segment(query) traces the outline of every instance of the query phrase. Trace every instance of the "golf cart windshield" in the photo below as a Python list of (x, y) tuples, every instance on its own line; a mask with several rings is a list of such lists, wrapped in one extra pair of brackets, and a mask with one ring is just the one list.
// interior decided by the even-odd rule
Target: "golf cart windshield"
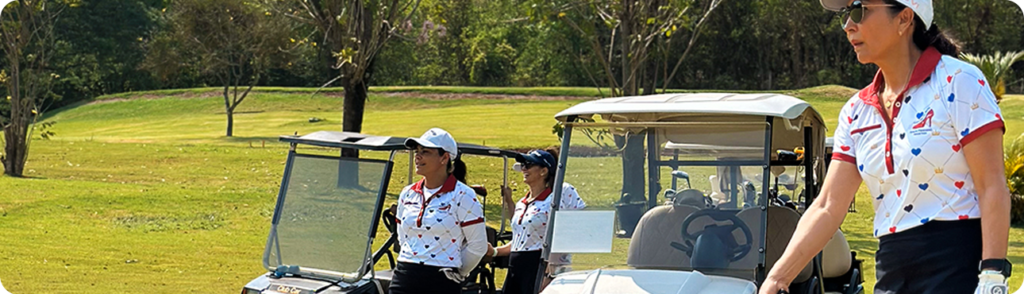
[[(622, 269), (689, 271), (756, 282), (784, 250), (795, 226), (801, 207), (793, 203), (805, 189), (816, 189), (821, 178), (823, 160), (819, 158), (821, 146), (807, 143), (825, 140), (821, 117), (803, 101), (783, 95), (684, 94), (602, 99), (577, 105), (556, 115), (564, 127), (561, 162), (563, 175), (556, 179), (572, 185), (588, 205), (586, 211), (556, 211), (547, 261), (570, 266), (571, 270)], [(806, 195), (817, 195), (813, 190)]]
[[(622, 267), (649, 269), (691, 270), (696, 269), (706, 272), (734, 273), (752, 278), (761, 258), (758, 250), (763, 242), (763, 211), (759, 208), (765, 204), (763, 179), (753, 179), (764, 174), (766, 124), (763, 120), (740, 124), (665, 124), (658, 126), (616, 127), (604, 126), (600, 122), (576, 124), (573, 128), (564, 177), (588, 203), (588, 209), (579, 216), (598, 211), (614, 212), (616, 220), (604, 219), (604, 223), (613, 227), (615, 238), (609, 233), (610, 249), (602, 253), (578, 253), (569, 258), (573, 270)], [(574, 217), (572, 211), (559, 211), (556, 220), (552, 252), (588, 252), (571, 247), (587, 245), (560, 242), (565, 234), (572, 235), (589, 229), (559, 230), (564, 214), (568, 220)], [(658, 201), (652, 207), (648, 195), (654, 195)], [(596, 223), (600, 221), (586, 221), (574, 223)]]
[[(288, 269), (284, 272), (299, 275), (345, 280), (357, 279), (366, 273), (370, 255), (370, 244), (383, 196), (381, 189), (386, 186), (392, 165), (392, 161), (362, 158), (344, 158), (337, 156), (339, 149), (330, 148), (332, 155), (299, 154), (293, 149), (289, 154), (264, 256), (264, 266), (271, 271), (280, 270), (281, 265)], [(307, 136), (285, 139), (293, 142), (315, 138), (323, 133), (315, 133)], [(324, 149), (315, 148), (310, 153)]]

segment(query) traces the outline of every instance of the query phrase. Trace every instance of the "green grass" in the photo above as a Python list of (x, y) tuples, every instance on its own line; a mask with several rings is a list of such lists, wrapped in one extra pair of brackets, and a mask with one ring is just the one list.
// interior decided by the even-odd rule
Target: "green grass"
[[(263, 273), (261, 259), (288, 146), (277, 140), (278, 135), (340, 129), (342, 99), (334, 89), (314, 95), (311, 88), (261, 88), (239, 107), (234, 138), (225, 138), (223, 108), (217, 87), (122, 94), (101, 97), (95, 102), (50, 112), (45, 119), (56, 122), (54, 140), (33, 139), (26, 179), (0, 177), (0, 269), (0, 278), (12, 293), (74, 293), (197, 292), (234, 293), (249, 280)], [(528, 148), (557, 145), (557, 137), (551, 133), (555, 113), (585, 98), (553, 100), (516, 98), (474, 98), (472, 94), (546, 95), (596, 97), (596, 90), (585, 88), (483, 88), (407, 87), (399, 88), (372, 88), (363, 129), (364, 133), (414, 137), (431, 127), (442, 127), (452, 132), (458, 140), (508, 148)], [(866, 289), (874, 282), (873, 255), (878, 242), (871, 236), (871, 201), (863, 190), (857, 195), (857, 213), (849, 214), (843, 226), (852, 247), (865, 262)], [(820, 87), (795, 91), (781, 91), (809, 100), (822, 114), (831, 129), (835, 127), (838, 110), (853, 92), (843, 87)], [(495, 158), (467, 158), (471, 182), (487, 185), (496, 196), (503, 165)], [(1024, 96), (1010, 95), (1002, 104), (1009, 139), (1024, 131)], [(407, 155), (397, 156), (389, 194), (395, 195), (407, 182)], [(1015, 264), (1024, 264), (1024, 229), (1012, 229), (1010, 257)], [(594, 206), (606, 206), (615, 200), (606, 192), (586, 199)], [(498, 197), (489, 198), (488, 215), (498, 215)], [(461, 99), (442, 99), (431, 94), (462, 93)], [(1019, 275), (1009, 282), (1014, 289), (1022, 282)], [(592, 181), (574, 179), (573, 183), (584, 187)], [(308, 123), (310, 116), (327, 119), (318, 123)], [(514, 185), (522, 186), (514, 173), (509, 173)], [(413, 92), (394, 96), (386, 92)]]

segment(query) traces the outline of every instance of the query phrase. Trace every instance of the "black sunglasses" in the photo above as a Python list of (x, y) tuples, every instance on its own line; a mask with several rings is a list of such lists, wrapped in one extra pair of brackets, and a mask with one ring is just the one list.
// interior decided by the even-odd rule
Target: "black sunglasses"
[(844, 22), (848, 19), (853, 21), (855, 23), (860, 23), (863, 19), (867, 7), (889, 7), (896, 6), (893, 4), (864, 4), (859, 0), (853, 2), (850, 6), (846, 7), (841, 10), (843, 17)]

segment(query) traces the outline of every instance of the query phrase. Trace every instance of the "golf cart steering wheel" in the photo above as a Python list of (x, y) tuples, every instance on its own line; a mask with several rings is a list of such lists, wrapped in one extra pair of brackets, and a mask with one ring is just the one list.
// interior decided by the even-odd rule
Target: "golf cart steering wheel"
[(693, 250), (693, 246), (696, 242), (698, 237), (706, 231), (704, 230), (691, 234), (688, 230), (691, 223), (695, 220), (702, 217), (709, 217), (717, 221), (730, 221), (732, 224), (726, 226), (727, 230), (730, 234), (738, 228), (743, 232), (745, 239), (743, 243), (733, 250), (730, 262), (735, 262), (740, 260), (746, 256), (751, 249), (752, 238), (752, 234), (748, 226), (732, 212), (713, 209), (704, 209), (691, 214), (683, 221), (681, 233), (685, 243), (671, 242), (671, 246), (686, 253), (692, 257)]

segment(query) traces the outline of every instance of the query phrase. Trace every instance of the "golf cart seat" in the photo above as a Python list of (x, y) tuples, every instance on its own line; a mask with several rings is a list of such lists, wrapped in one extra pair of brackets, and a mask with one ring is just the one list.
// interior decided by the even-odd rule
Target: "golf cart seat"
[(852, 257), (849, 245), (842, 231), (837, 229), (832, 237), (822, 251), (822, 274), (824, 278), (836, 278), (845, 275), (851, 269), (852, 261)]
[[(800, 216), (796, 211), (790, 208), (786, 207), (770, 205), (767, 212), (767, 218), (765, 238), (765, 268), (768, 272), (781, 257), (785, 250), (796, 229)], [(757, 224), (761, 217), (759, 208), (754, 207), (742, 210), (736, 216), (748, 224)], [(812, 274), (813, 265), (809, 262), (792, 282), (795, 283), (802, 283), (808, 280)], [(756, 265), (758, 256), (750, 254), (736, 263)], [(760, 235), (759, 226), (750, 226), (754, 236)]]
[[(677, 269), (690, 267), (690, 259), (684, 252), (671, 247), (671, 242), (679, 242), (682, 238), (680, 234), (682, 224), (686, 217), (700, 210), (700, 208), (688, 205), (663, 205), (651, 209), (642, 216), (637, 225), (631, 238), (628, 252), (627, 265), (639, 269)], [(711, 222), (699, 220), (690, 225), (703, 227)]]
[(480, 185), (471, 185), (470, 187), (473, 189), (477, 196), (482, 197), (486, 197), (488, 193), (487, 194), (487, 190), (484, 186)]

